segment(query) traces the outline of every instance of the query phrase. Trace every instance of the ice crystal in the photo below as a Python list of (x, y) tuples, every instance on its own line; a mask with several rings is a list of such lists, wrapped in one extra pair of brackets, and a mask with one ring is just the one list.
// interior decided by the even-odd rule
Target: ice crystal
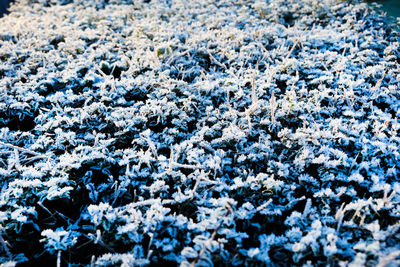
[(56, 264), (76, 266), (145, 266), (149, 265), (220, 266), (288, 265), (293, 266), (355, 266), (366, 265), (395, 266), (399, 264), (400, 172), (400, 138), (399, 49), (398, 33), (386, 18), (359, 1), (319, 0), (210, 1), (54, 0), (18, 0), (11, 6), (11, 12), (0, 20), (0, 264), (11, 266), (21, 262), (30, 265)]

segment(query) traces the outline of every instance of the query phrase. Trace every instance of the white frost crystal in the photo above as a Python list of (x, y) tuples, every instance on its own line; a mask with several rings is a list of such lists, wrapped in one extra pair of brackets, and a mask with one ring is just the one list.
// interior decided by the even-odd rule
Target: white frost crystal
[(399, 266), (400, 184), (400, 69), (399, 34), (390, 21), (360, 1), (324, 0), (190, 0), (15, 0), (9, 14), (0, 19), (0, 266), (23, 262), (27, 265), (56, 265), (58, 255), (61, 266), (194, 266), (258, 266), (262, 265), (309, 266)]

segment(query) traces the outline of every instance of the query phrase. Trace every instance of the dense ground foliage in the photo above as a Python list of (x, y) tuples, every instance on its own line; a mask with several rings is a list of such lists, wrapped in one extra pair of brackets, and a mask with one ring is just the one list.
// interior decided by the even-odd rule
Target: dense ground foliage
[(12, 8), (12, 12), (0, 20), (0, 262), (11, 266), (17, 262), (30, 266), (56, 264), (58, 254), (62, 264), (107, 266), (160, 265), (202, 266), (309, 265), (354, 266), (397, 265), (400, 254), (399, 232), (400, 202), (399, 164), (400, 126), (400, 60), (398, 35), (387, 22), (364, 4), (352, 4), (337, 0), (188, 1), (74, 0), (19, 0)]

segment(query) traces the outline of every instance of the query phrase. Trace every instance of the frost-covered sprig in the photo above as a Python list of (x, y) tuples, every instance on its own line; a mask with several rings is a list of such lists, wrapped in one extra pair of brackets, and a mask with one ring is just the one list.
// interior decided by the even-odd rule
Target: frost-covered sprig
[[(11, 13), (0, 20), (0, 128), (0, 225), (4, 242), (10, 244), (11, 257), (0, 257), (0, 262), (42, 260), (81, 265), (224, 265), (337, 265), (346, 264), (371, 265), (396, 263), (399, 219), (399, 101), (398, 35), (383, 18), (365, 5), (332, 0), (310, 1), (191, 1), (142, 1), (20, 0), (12, 6)], [(42, 234), (48, 239), (36, 250), (26, 249), (39, 243)]]

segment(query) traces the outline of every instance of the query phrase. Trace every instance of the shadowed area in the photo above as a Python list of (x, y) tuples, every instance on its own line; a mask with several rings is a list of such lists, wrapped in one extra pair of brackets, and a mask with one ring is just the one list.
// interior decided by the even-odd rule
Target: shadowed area
[(396, 17), (400, 17), (400, 1), (396, 0), (390, 0), (372, 1), (368, 0), (367, 2), (368, 4), (377, 3), (380, 5), (380, 9), (385, 12), (390, 16)]
[(7, 14), (8, 7), (9, 9), (10, 2), (12, 2), (12, 0), (11, 1), (9, 0), (0, 0), (0, 17), (2, 17), (6, 12)]

